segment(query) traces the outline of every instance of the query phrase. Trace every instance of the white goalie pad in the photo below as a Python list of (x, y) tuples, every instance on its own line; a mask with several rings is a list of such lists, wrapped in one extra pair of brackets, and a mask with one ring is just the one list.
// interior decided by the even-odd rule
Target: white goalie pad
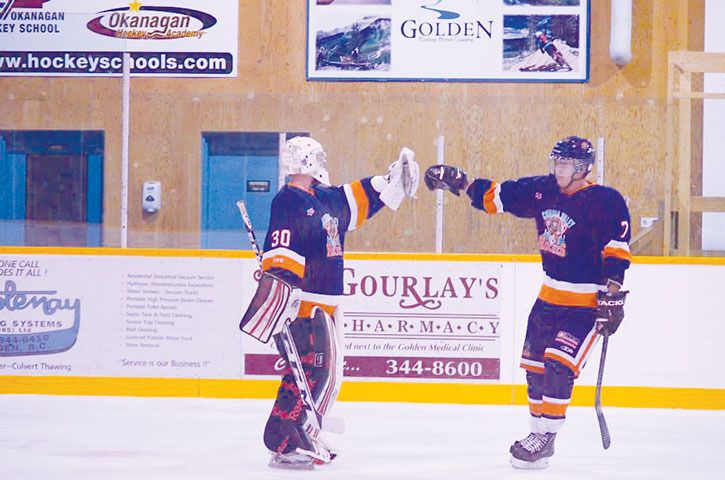
[(416, 161), (414, 152), (407, 147), (403, 147), (397, 160), (390, 165), (387, 177), (388, 182), (382, 189), (380, 195), (380, 200), (393, 210), (397, 210), (405, 197), (413, 198), (417, 190), (419, 182), (419, 167)]
[(264, 272), (260, 278), (256, 292), (240, 323), (240, 329), (244, 332), (263, 343), (268, 343), (271, 337), (280, 331), (286, 323), (293, 321), (296, 317), (299, 309), (301, 291), (273, 275)]

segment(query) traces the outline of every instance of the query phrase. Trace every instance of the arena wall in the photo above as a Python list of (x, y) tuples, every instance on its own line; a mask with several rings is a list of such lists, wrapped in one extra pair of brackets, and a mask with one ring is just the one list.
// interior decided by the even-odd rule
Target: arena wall
[[(260, 132), (307, 131), (328, 148), (333, 180), (340, 182), (385, 171), (402, 145), (413, 148), (422, 167), (436, 162), (436, 138), (445, 136), (445, 161), (465, 167), (471, 174), (500, 179), (543, 173), (552, 143), (570, 133), (606, 140), (606, 182), (616, 186), (629, 200), (636, 234), (641, 217), (658, 217), (665, 192), (664, 174), (667, 128), (667, 52), (702, 49), (705, 4), (702, 0), (634, 1), (633, 62), (618, 68), (609, 57), (610, 0), (592, 1), (590, 80), (581, 84), (315, 82), (305, 81), (305, 1), (272, 0), (239, 2), (239, 76), (227, 79), (180, 79), (132, 78), (131, 84), (130, 206), (140, 205), (142, 181), (159, 178), (164, 184), (164, 208), (155, 216), (144, 215), (139, 207), (129, 211), (129, 247), (200, 248), (201, 132)], [(105, 133), (104, 204), (104, 246), (120, 247), (122, 82), (119, 78), (69, 78), (0, 77), (0, 130), (101, 130)], [(460, 206), (459, 200), (448, 196), (444, 251), (462, 253), (535, 253), (535, 240), (530, 224), (510, 218), (487, 218)], [(396, 215), (386, 212), (362, 234), (350, 238), (349, 248), (362, 251), (433, 252), (435, 196), (422, 191), (417, 202), (404, 205)], [(699, 158), (697, 150), (701, 133), (701, 105), (694, 103), (693, 158)]]
[[(278, 369), (274, 351), (238, 331), (238, 322), (256, 287), (252, 276), (257, 264), (250, 252), (131, 249), (55, 249), (0, 247), (0, 393), (241, 398), (273, 398), (278, 384), (276, 370), (256, 370), (264, 356)], [(525, 376), (518, 366), (529, 310), (539, 290), (542, 273), (537, 257), (525, 255), (347, 254), (343, 323), (347, 353), (346, 378), (340, 400), (526, 405)], [(725, 409), (725, 384), (719, 359), (721, 314), (716, 300), (725, 279), (725, 259), (636, 257), (626, 279), (629, 291), (625, 322), (610, 342), (604, 382), (604, 403), (609, 406), (702, 409)], [(599, 347), (595, 347), (574, 391), (573, 405), (591, 405), (599, 360)], [(371, 364), (380, 359), (396, 359), (376, 371)], [(413, 362), (403, 365), (406, 358), (421, 362), (417, 369)]]

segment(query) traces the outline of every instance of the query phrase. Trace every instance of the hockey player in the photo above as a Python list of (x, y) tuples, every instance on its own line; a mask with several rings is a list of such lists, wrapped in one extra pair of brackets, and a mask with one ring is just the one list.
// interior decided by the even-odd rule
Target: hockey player
[(594, 160), (594, 150), (589, 140), (571, 135), (555, 144), (549, 159), (549, 175), (530, 177), (499, 183), (486, 179), (477, 179), (469, 184), (466, 174), (460, 168), (444, 165), (435, 165), (426, 170), (425, 181), (429, 189), (447, 189), (458, 195), (463, 189), (470, 199), (473, 207), (490, 214), (508, 212), (518, 217), (535, 219), (544, 273), (543, 284), (529, 316), (520, 367), (526, 370), (531, 426), (531, 433), (510, 447), (512, 465), (516, 468), (547, 468), (549, 457), (553, 455), (555, 436), (564, 423), (574, 383), (600, 336), (614, 333), (624, 317), (623, 308), (627, 292), (621, 290), (625, 272), (630, 263), (630, 216), (623, 197), (614, 189), (594, 184), (586, 180)]
[[(337, 455), (314, 424), (324, 426), (329, 411), (337, 397), (342, 379), (341, 316), (339, 309), (343, 292), (343, 253), (346, 234), (358, 228), (385, 205), (396, 211), (404, 198), (414, 196), (419, 180), (419, 171), (412, 150), (403, 148), (397, 161), (390, 164), (388, 175), (369, 177), (340, 186), (331, 186), (323, 147), (313, 138), (296, 136), (285, 143), (280, 158), (289, 181), (272, 200), (270, 222), (265, 241), (262, 262), (263, 273), (256, 293), (240, 325), (243, 331), (266, 343), (272, 336), (281, 355), (287, 362), (274, 406), (265, 428), (264, 443), (272, 453), (271, 468), (312, 469), (315, 464), (326, 464)], [(285, 323), (288, 318), (292, 341), (285, 343)], [(311, 399), (305, 398), (305, 390), (298, 383), (308, 384)], [(289, 356), (294, 349), (297, 353), (301, 368)], [(294, 367), (304, 371), (303, 377), (295, 378), (295, 372)], [(305, 401), (314, 403), (312, 414), (306, 407)]]

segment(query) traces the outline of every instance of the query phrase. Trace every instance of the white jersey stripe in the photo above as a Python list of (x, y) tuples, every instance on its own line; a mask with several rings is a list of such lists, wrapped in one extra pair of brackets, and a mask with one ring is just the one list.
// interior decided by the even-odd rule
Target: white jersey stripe
[(493, 201), (496, 207), (496, 213), (503, 213), (504, 209), (503, 204), (500, 197), (501, 188), (501, 184), (497, 184), (494, 191), (494, 199)]
[(625, 251), (630, 252), (630, 249), (628, 243), (619, 241), (611, 240), (604, 248), (608, 247), (625, 250)]
[(574, 283), (552, 279), (552, 278), (545, 274), (544, 277), (543, 284), (557, 290), (579, 293), (595, 293), (603, 289), (602, 285), (587, 283)]

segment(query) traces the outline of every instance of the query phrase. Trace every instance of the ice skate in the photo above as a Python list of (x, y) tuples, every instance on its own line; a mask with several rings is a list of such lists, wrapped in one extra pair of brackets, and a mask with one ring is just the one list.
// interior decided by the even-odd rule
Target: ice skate
[(548, 467), (548, 458), (554, 454), (554, 444), (556, 433), (532, 433), (525, 438), (519, 441), (514, 442), (510, 449), (511, 457), (510, 462), (513, 467), (519, 469), (543, 469)]
[(294, 451), (286, 454), (273, 453), (269, 463), (269, 467), (277, 469), (296, 470), (314, 470), (315, 458), (297, 451)]
[(329, 461), (324, 461), (316, 460), (315, 463), (319, 465), (329, 464), (333, 460), (337, 457), (338, 453), (338, 449), (331, 443), (328, 437), (323, 433), (325, 432), (320, 431), (315, 439), (316, 449), (320, 451), (325, 451), (329, 452)]

